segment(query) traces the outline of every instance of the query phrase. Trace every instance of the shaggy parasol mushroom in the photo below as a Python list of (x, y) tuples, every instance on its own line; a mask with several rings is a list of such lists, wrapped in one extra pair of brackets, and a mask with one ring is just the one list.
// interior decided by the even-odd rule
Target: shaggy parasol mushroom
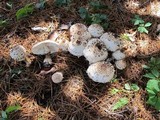
[(57, 52), (58, 52), (59, 48), (58, 44), (55, 42), (50, 40), (47, 40), (40, 42), (36, 44), (32, 47), (32, 53), (36, 55), (45, 55), (45, 58), (43, 62), (44, 66), (50, 66), (52, 64), (52, 60), (50, 54)]
[(64, 76), (63, 78), (63, 73), (61, 72), (57, 72), (53, 74), (52, 77), (51, 77), (53, 82), (55, 83), (59, 83), (63, 80)]
[(104, 43), (98, 39), (97, 38), (94, 38), (90, 39), (87, 45), (83, 51), (83, 53), (84, 57), (88, 60), (90, 64), (93, 63), (104, 60), (107, 58), (108, 54), (107, 49)]
[[(70, 38), (71, 40), (69, 44), (68, 51), (73, 55), (79, 57), (83, 55), (83, 51), (86, 46), (86, 45), (88, 41), (88, 39), (92, 38), (91, 37), (91, 34), (87, 31), (86, 31), (85, 27), (82, 27), (82, 28), (78, 30), (79, 29), (76, 29), (77, 31), (70, 30), (70, 34), (72, 34)], [(71, 29), (72, 28), (73, 30), (73, 27), (69, 28)], [(82, 29), (83, 28), (85, 29)]]
[(115, 63), (117, 69), (121, 70), (125, 69), (127, 65), (125, 60), (117, 60)]
[(87, 73), (90, 79), (91, 78), (93, 81), (101, 83), (105, 83), (109, 82), (113, 79), (115, 71), (114, 66), (110, 63), (109, 63), (102, 61), (103, 62), (98, 62), (90, 65), (87, 70)]
[(120, 60), (125, 58), (125, 54), (123, 53), (119, 50), (118, 50), (113, 53), (112, 54), (113, 58), (117, 60)]
[(87, 28), (84, 24), (80, 23), (75, 23), (77, 24), (74, 24), (71, 26), (69, 32), (70, 30), (70, 34), (71, 36), (78, 33), (79, 31), (84, 32), (88, 31), (87, 30)]
[(105, 33), (100, 37), (100, 41), (101, 39), (105, 44), (108, 50), (113, 52), (119, 49), (120, 48), (120, 44), (121, 44), (120, 40), (116, 39), (113, 35), (112, 33)]
[(98, 24), (93, 24), (89, 26), (88, 29), (89, 33), (94, 37), (100, 37), (104, 32), (104, 30), (102, 26)]
[(31, 63), (31, 62), (27, 56), (27, 53), (25, 48), (21, 45), (17, 45), (15, 46), (10, 50), (10, 54), (11, 58), (15, 60), (16, 61), (25, 61), (26, 62), (26, 66), (29, 67), (29, 66)]

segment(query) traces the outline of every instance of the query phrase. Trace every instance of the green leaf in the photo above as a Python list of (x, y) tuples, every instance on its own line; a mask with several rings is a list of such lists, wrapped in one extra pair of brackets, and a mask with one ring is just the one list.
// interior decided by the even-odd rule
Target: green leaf
[(29, 14), (33, 12), (34, 8), (34, 7), (33, 3), (29, 4), (28, 4), (24, 7), (20, 9), (16, 12), (16, 16), (17, 20), (18, 20), (29, 15)]
[(121, 108), (127, 104), (128, 104), (129, 101), (128, 98), (124, 97), (125, 98), (120, 98), (118, 102), (114, 105), (112, 109), (113, 111), (118, 109)]
[(142, 65), (143, 68), (145, 69), (149, 69), (150, 67), (146, 65)]
[(151, 71), (153, 75), (157, 78), (159, 77), (159, 71), (156, 69), (152, 69)]
[(109, 7), (105, 5), (104, 5), (99, 1), (93, 1), (89, 3), (92, 8), (96, 10), (101, 9), (105, 9)]
[(126, 82), (125, 87), (126, 90), (131, 90), (131, 87), (128, 82), (127, 84)]
[(11, 106), (7, 107), (5, 111), (7, 112), (5, 113), (8, 113), (22, 109), (21, 108), (21, 106), (19, 105), (15, 105), (17, 106)]
[(56, 6), (60, 7), (65, 5), (66, 7), (68, 5), (73, 1), (69, 0), (56, 0), (55, 2)]
[(148, 22), (143, 26), (148, 27), (149, 27), (153, 24), (149, 22)]
[(148, 31), (145, 27), (141, 26), (139, 28), (138, 26), (138, 31), (141, 33), (147, 33), (148, 35)]
[(144, 22), (138, 15), (134, 15), (136, 16), (132, 19), (132, 21), (134, 24), (135, 25), (143, 24)]
[[(148, 93), (149, 92), (150, 93), (150, 91), (153, 91), (154, 93), (156, 93), (160, 91), (160, 81), (157, 80), (150, 80), (147, 82), (147, 88), (146, 88)], [(149, 91), (149, 90), (151, 90)]]
[(152, 73), (148, 73), (142, 76), (144, 76), (144, 77), (152, 79), (156, 79), (156, 78)]
[(81, 7), (80, 7), (78, 11), (80, 15), (80, 16), (82, 19), (86, 19), (89, 15), (87, 10), (85, 8)]
[(1, 114), (2, 118), (7, 119), (7, 113), (5, 111), (1, 111)]
[(139, 89), (138, 85), (136, 84), (131, 84), (131, 90), (136, 91), (140, 90)]

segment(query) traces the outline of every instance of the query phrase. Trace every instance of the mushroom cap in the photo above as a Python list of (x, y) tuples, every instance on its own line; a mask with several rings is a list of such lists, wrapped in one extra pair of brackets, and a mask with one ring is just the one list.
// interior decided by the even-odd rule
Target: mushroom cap
[(74, 34), (79, 32), (83, 32), (87, 31), (87, 28), (84, 24), (80, 23), (75, 23), (77, 24), (73, 24), (70, 28), (70, 35), (74, 35)]
[(104, 43), (100, 40), (96, 38), (91, 38), (93, 39), (90, 39), (87, 45), (83, 51), (83, 54), (87, 60), (88, 60), (90, 64), (93, 63), (104, 60), (107, 58), (108, 54), (107, 49)]
[(121, 44), (120, 40), (116, 39), (113, 35), (112, 33), (105, 33), (100, 37), (100, 41), (101, 39), (105, 44), (108, 50), (113, 52), (120, 48), (120, 44)]
[(102, 26), (98, 24), (91, 24), (88, 28), (89, 33), (94, 37), (100, 37), (104, 32), (104, 30)]
[(15, 46), (10, 50), (10, 54), (11, 58), (17, 61), (22, 61), (26, 59), (26, 49), (21, 45), (17, 45)]
[(72, 34), (70, 38), (72, 42), (73, 41), (78, 40), (81, 41), (85, 41), (91, 38), (91, 34), (87, 31), (83, 32), (85, 31), (80, 31), (78, 32), (73, 35)]
[(32, 53), (38, 55), (44, 55), (50, 53), (51, 54), (57, 52), (59, 49), (59, 45), (55, 42), (50, 40), (47, 40), (39, 42), (32, 47)]
[(87, 42), (88, 41), (73, 40), (75, 41), (70, 41), (69, 44), (68, 51), (73, 55), (79, 57), (83, 55), (83, 51), (86, 46)]
[(111, 63), (109, 63), (102, 61), (103, 62), (98, 62), (90, 65), (87, 70), (87, 73), (90, 79), (91, 78), (93, 81), (101, 83), (105, 83), (109, 82), (113, 79), (114, 75), (115, 72), (114, 67)]
[(127, 65), (125, 60), (119, 60), (115, 62), (116, 68), (120, 70), (121, 70), (125, 69)]
[(112, 54), (113, 58), (117, 60), (120, 60), (125, 58), (125, 54), (123, 53), (119, 50), (118, 50), (113, 53)]
[(53, 77), (51, 77), (53, 82), (55, 83), (59, 83), (63, 80), (64, 76), (63, 78), (63, 73), (61, 72), (56, 72), (51, 76)]

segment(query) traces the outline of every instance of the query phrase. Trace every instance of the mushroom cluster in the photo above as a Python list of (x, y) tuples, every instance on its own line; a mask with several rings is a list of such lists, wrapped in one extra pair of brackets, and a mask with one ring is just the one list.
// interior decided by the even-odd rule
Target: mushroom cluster
[(114, 62), (117, 69), (121, 70), (125, 69), (126, 66), (125, 55), (121, 50), (120, 45), (121, 47), (121, 41), (115, 37), (112, 33), (105, 32), (102, 26), (98, 24), (93, 24), (88, 27), (83, 24), (79, 23), (76, 23), (70, 27), (70, 41), (68, 49), (71, 54), (78, 57), (83, 56), (84, 56), (89, 63), (90, 65), (87, 70), (87, 73), (88, 75), (93, 81), (101, 83), (105, 83), (110, 81), (113, 79), (115, 71), (114, 67), (115, 66), (110, 63), (112, 61)]
[[(110, 63), (114, 63), (117, 69), (121, 70), (125, 69), (126, 65), (125, 58), (125, 54), (121, 51), (120, 44), (121, 46), (121, 41), (115, 37), (112, 33), (106, 32), (104, 30), (102, 26), (98, 24), (93, 24), (88, 27), (81, 23), (76, 23), (71, 26), (68, 31), (69, 31), (69, 39), (62, 37), (60, 33), (54, 32), (53, 36), (46, 40), (39, 42), (34, 45), (33, 44), (32, 50), (31, 50), (34, 55), (45, 55), (45, 58), (43, 62), (44, 66), (48, 66), (52, 65), (52, 60), (50, 54), (53, 54), (59, 51), (60, 48), (63, 51), (68, 51), (73, 55), (79, 57), (84, 56), (89, 63), (89, 66), (86, 72), (91, 79), (96, 82), (103, 83), (109, 82), (113, 79), (115, 71), (114, 65)], [(27, 64), (31, 64), (28, 60), (28, 59), (26, 55), (26, 50), (23, 46), (19, 45), (14, 47), (10, 50), (10, 55), (14, 60), (19, 61), (26, 61)], [(59, 72), (56, 72), (52, 77), (53, 83), (57, 83), (61, 82), (63, 78), (63, 74)]]

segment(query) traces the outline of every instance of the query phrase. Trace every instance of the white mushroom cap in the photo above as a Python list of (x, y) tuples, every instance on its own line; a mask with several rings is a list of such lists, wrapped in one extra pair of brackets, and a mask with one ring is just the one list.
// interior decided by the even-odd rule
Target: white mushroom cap
[(11, 58), (17, 61), (22, 61), (26, 59), (26, 49), (21, 45), (17, 45), (15, 46), (10, 50), (10, 54)]
[(121, 70), (125, 69), (127, 65), (125, 60), (119, 60), (115, 62), (116, 68), (120, 70)]
[(81, 23), (77, 23), (73, 25), (70, 27), (70, 35), (74, 35), (74, 34), (79, 32), (79, 31), (83, 32), (87, 31), (87, 27), (83, 24)]
[(87, 42), (88, 41), (73, 40), (75, 41), (70, 41), (69, 45), (68, 50), (72, 55), (79, 57), (83, 55), (83, 51), (86, 46)]
[(104, 32), (104, 30), (102, 26), (98, 24), (93, 24), (89, 26), (88, 29), (89, 33), (94, 37), (100, 37)]
[(104, 43), (98, 39), (97, 38), (94, 38), (90, 39), (87, 45), (83, 51), (83, 54), (87, 60), (88, 60), (90, 64), (93, 63), (104, 60), (107, 58), (108, 54), (107, 49)]
[(83, 32), (84, 31), (78, 31), (80, 32), (76, 33), (70, 37), (71, 41), (79, 40), (80, 41), (84, 41), (85, 39), (85, 41), (91, 38), (91, 34), (87, 31)]
[(120, 40), (116, 39), (113, 35), (112, 33), (105, 33), (100, 37), (100, 41), (101, 39), (105, 44), (108, 50), (113, 52), (120, 48), (119, 45), (120, 47)]
[(113, 53), (112, 54), (113, 58), (117, 60), (120, 60), (125, 58), (125, 54), (123, 53), (119, 50), (118, 50)]
[(36, 44), (32, 47), (32, 53), (38, 55), (44, 55), (50, 53), (50, 54), (53, 53), (57, 52), (59, 50), (59, 46), (56, 42), (49, 40), (44, 40), (46, 41), (42, 41)]
[(57, 72), (53, 74), (52, 77), (52, 81), (55, 83), (59, 83), (63, 80), (64, 76), (63, 78), (63, 73), (61, 72)]
[(94, 81), (96, 82), (103, 83), (109, 82), (113, 79), (114, 75), (115, 72), (114, 67), (111, 63), (109, 63), (102, 61), (103, 62), (98, 62), (90, 65), (87, 70), (87, 73), (89, 77), (90, 78)]

